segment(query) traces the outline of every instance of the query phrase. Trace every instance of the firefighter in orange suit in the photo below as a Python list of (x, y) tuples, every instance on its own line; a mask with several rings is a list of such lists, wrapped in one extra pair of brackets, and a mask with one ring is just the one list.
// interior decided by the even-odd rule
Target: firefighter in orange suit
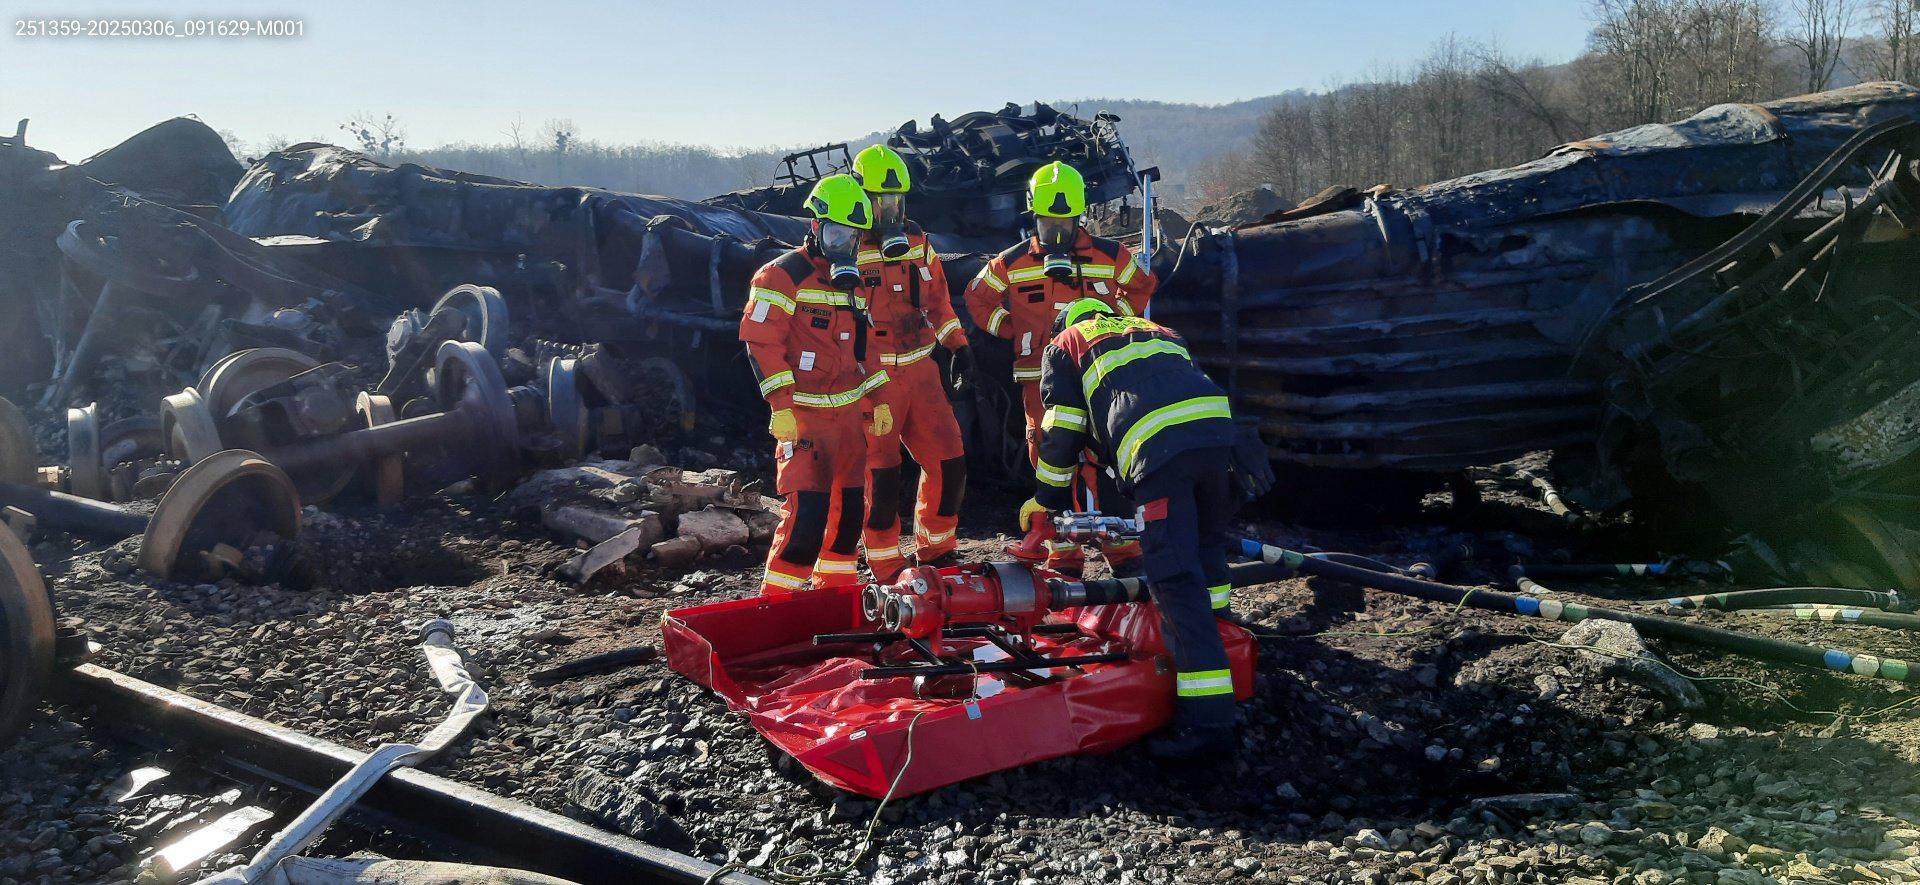
[(768, 427), (776, 442), (777, 490), (784, 498), (761, 589), (768, 594), (855, 583), (863, 518), (869, 436), (898, 444), (889, 407), (877, 397), (889, 380), (871, 346), (866, 296), (857, 262), (861, 240), (873, 224), (873, 205), (856, 180), (844, 173), (818, 181), (806, 203), (815, 219), (807, 242), (761, 267), (753, 277), (739, 332), (772, 413)]
[[(982, 329), (1012, 343), (1014, 379), (1021, 390), (1030, 463), (1037, 463), (1044, 408), (1040, 392), (1043, 353), (1058, 315), (1077, 299), (1091, 298), (1111, 306), (1119, 316), (1144, 315), (1157, 282), (1149, 269), (1142, 268), (1129, 248), (1117, 241), (1092, 235), (1080, 225), (1087, 206), (1085, 179), (1072, 167), (1056, 161), (1040, 168), (1030, 179), (1027, 202), (1034, 217), (1034, 235), (991, 259), (970, 283), (964, 297), (971, 317)], [(1092, 487), (1097, 507), (1117, 513), (1131, 509), (1119, 496), (1113, 480), (1100, 465), (1088, 463), (1076, 467), (1075, 500), (1084, 500), (1087, 488)], [(1085, 564), (1078, 545), (1067, 542), (1051, 542), (1048, 567), (1077, 575)], [(1128, 571), (1140, 555), (1137, 541), (1109, 543), (1103, 550), (1111, 566)]]
[[(871, 293), (872, 343), (889, 380), (880, 397), (890, 406), (900, 440), (922, 469), (915, 505), (914, 556), (921, 563), (935, 562), (955, 551), (958, 514), (966, 482), (966, 461), (961, 432), (946, 392), (949, 385), (931, 354), (940, 345), (952, 351), (949, 373), (962, 378), (972, 365), (967, 340), (954, 311), (942, 264), (925, 234), (905, 216), (905, 198), (912, 181), (901, 155), (880, 144), (861, 150), (854, 162), (854, 173), (874, 205), (875, 224), (865, 237), (858, 259), (866, 290)], [(897, 482), (902, 448), (877, 439), (869, 461), (873, 470), (866, 537), (868, 562), (876, 579), (890, 583), (906, 565), (906, 551), (902, 549)], [(884, 485), (889, 476), (896, 478), (895, 487)]]

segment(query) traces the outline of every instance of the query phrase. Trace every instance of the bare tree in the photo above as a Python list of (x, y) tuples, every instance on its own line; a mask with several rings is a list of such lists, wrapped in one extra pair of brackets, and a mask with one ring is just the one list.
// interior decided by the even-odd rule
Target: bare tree
[(1585, 128), (1584, 121), (1577, 123), (1574, 117), (1578, 110), (1556, 95), (1558, 85), (1544, 62), (1536, 59), (1521, 63), (1514, 62), (1496, 48), (1482, 46), (1474, 52), (1477, 64), (1476, 79), (1479, 88), (1497, 103), (1517, 110), (1547, 132), (1556, 144), (1570, 141)]
[(384, 161), (392, 158), (394, 154), (405, 150), (406, 130), (391, 113), (375, 119), (371, 114), (361, 113), (341, 125), (340, 129), (348, 133), (362, 153), (374, 156)]
[(531, 148), (524, 121), (517, 116), (502, 132), (507, 138), (506, 147), (515, 164), (515, 177), (530, 177), (532, 172), (530, 158)]
[(1841, 62), (1847, 34), (1851, 30), (1855, 11), (1852, 0), (1793, 0), (1790, 11), (1791, 25), (1783, 41), (1797, 51), (1804, 65), (1806, 91), (1813, 92), (1827, 88)]
[(1868, 14), (1875, 30), (1858, 42), (1850, 58), (1845, 62), (1854, 73), (1864, 79), (1913, 82), (1920, 73), (1920, 32), (1920, 0), (1872, 0)]

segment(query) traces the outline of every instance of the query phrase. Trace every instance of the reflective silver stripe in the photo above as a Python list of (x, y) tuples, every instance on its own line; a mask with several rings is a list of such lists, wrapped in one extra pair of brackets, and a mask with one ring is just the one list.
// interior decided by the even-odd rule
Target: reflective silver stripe
[(1064, 487), (1069, 485), (1073, 475), (1071, 469), (1057, 468), (1042, 459), (1036, 463), (1036, 477), (1044, 483), (1057, 487)]
[(1001, 326), (1010, 316), (1009, 311), (1004, 307), (996, 307), (994, 311), (990, 314), (987, 323), (987, 328), (990, 333), (997, 334)]
[(1233, 690), (1231, 671), (1226, 669), (1177, 673), (1176, 677), (1177, 695), (1181, 697), (1200, 697), (1231, 694)]
[(1043, 367), (1035, 367), (1027, 368), (1015, 367), (1012, 374), (1015, 381), (1037, 380), (1041, 379), (1043, 372)]
[(955, 535), (955, 531), (948, 531), (939, 533), (927, 534), (919, 534), (916, 540), (923, 545), (940, 544), (952, 539)]
[(1000, 280), (993, 274), (989, 268), (984, 266), (976, 278), (996, 291), (1003, 292), (1007, 286), (1006, 282)]
[(1042, 429), (1051, 429), (1055, 427), (1067, 427), (1075, 429), (1084, 430), (1088, 427), (1087, 415), (1085, 411), (1066, 406), (1055, 406), (1047, 409), (1043, 416)]
[(1045, 267), (1030, 267), (1009, 271), (1008, 276), (1009, 282), (1026, 282), (1040, 279), (1045, 276)]
[(929, 344), (920, 348), (900, 354), (880, 354), (880, 364), (894, 367), (910, 365), (928, 357), (936, 345)]
[(946, 321), (936, 332), (936, 338), (942, 340), (946, 338), (950, 332), (960, 330), (960, 324), (957, 318), (953, 318)]
[(783, 387), (789, 386), (795, 383), (794, 373), (789, 369), (769, 376), (762, 381), (759, 386), (760, 391), (764, 396)]
[(753, 287), (750, 291), (750, 300), (762, 301), (781, 308), (790, 315), (795, 311), (795, 302), (784, 294), (777, 291), (760, 287)]
[(1140, 266), (1137, 260), (1125, 262), (1116, 279), (1120, 285), (1127, 285), (1135, 276)]
[(1110, 264), (1083, 264), (1076, 267), (1079, 275), (1088, 278), (1112, 278), (1115, 274), (1115, 267)]
[(835, 408), (857, 403), (875, 388), (888, 380), (886, 373), (883, 371), (872, 374), (857, 388), (839, 393), (823, 394), (797, 392), (793, 393), (793, 400), (796, 404), (812, 407)]
[(1221, 585), (1209, 588), (1209, 596), (1214, 609), (1226, 608), (1230, 603), (1231, 585)]

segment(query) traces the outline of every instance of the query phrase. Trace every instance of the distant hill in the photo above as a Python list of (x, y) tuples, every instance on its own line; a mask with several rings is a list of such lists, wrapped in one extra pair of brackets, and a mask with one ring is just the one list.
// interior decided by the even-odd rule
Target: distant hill
[(1157, 191), (1172, 199), (1178, 196), (1185, 184), (1188, 172), (1199, 164), (1227, 152), (1239, 150), (1249, 144), (1265, 115), (1276, 106), (1309, 98), (1306, 90), (1293, 91), (1225, 104), (1212, 105), (1121, 99), (1089, 99), (1053, 102), (1052, 106), (1085, 118), (1102, 110), (1121, 116), (1119, 130), (1139, 167), (1159, 166), (1163, 180)]

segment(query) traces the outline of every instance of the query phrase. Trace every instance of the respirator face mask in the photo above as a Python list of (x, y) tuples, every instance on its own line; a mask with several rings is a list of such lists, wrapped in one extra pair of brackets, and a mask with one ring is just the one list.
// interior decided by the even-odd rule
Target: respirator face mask
[(1043, 272), (1055, 280), (1068, 280), (1075, 274), (1071, 250), (1078, 227), (1078, 219), (1072, 217), (1064, 218), (1045, 216), (1036, 216), (1035, 233), (1044, 253)]
[(910, 245), (906, 232), (905, 193), (879, 193), (871, 196), (874, 207), (875, 220), (874, 231), (882, 256), (889, 260), (896, 260), (902, 257), (909, 251)]
[(835, 286), (844, 290), (851, 290), (859, 285), (862, 277), (857, 264), (857, 257), (863, 230), (846, 225), (823, 221), (818, 224), (816, 239), (820, 250), (829, 263), (832, 281)]

